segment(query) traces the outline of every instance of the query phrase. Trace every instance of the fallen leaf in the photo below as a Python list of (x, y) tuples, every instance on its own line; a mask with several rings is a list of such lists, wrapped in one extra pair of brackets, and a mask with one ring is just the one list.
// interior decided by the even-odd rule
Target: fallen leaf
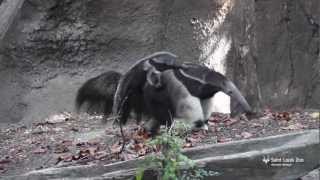
[(104, 151), (98, 151), (100, 152), (96, 152), (94, 157), (96, 158), (94, 159), (101, 160), (105, 158), (110, 154)]
[(64, 140), (60, 143), (66, 146), (70, 146), (74, 143), (70, 140)]
[(216, 122), (208, 121), (208, 125), (211, 126), (217, 126), (217, 123)]
[(197, 139), (201, 139), (206, 137), (207, 132), (205, 131), (196, 131), (192, 132), (192, 137)]
[(241, 116), (239, 117), (241, 121), (249, 121), (249, 119), (245, 114), (241, 114), (243, 115), (239, 115)]
[(222, 120), (217, 118), (211, 117), (210, 117), (208, 121), (210, 122), (217, 123), (221, 121)]
[(183, 148), (188, 148), (193, 147), (192, 143), (184, 143)]
[(136, 152), (137, 152), (143, 148), (144, 146), (144, 144), (140, 143), (136, 143), (132, 145), (131, 148), (132, 149)]
[(143, 148), (138, 151), (138, 156), (145, 156), (146, 155), (148, 151), (147, 152), (147, 148)]
[(242, 136), (238, 134), (236, 134), (235, 137), (238, 138), (242, 138)]
[(84, 157), (90, 155), (91, 153), (89, 149), (82, 149), (84, 150), (80, 150), (77, 154), (81, 157), (79, 158)]
[(87, 144), (91, 146), (94, 146), (99, 144), (99, 140), (97, 139), (92, 139), (88, 141)]
[(117, 143), (111, 146), (111, 153), (119, 153), (121, 149), (121, 145), (118, 144), (120, 143)]
[(291, 117), (289, 112), (277, 112), (272, 114), (274, 119), (277, 120), (286, 120), (287, 121), (291, 120)]
[(17, 148), (13, 148), (9, 150), (9, 154), (18, 154), (22, 152), (23, 150), (22, 151), (21, 147), (15, 147)]
[(272, 113), (272, 110), (270, 108), (266, 108), (265, 110), (264, 108), (263, 114), (267, 116), (270, 115), (271, 117)]
[(210, 116), (209, 121), (217, 123), (225, 121), (229, 119), (231, 117), (227, 114), (219, 113), (212, 113), (211, 118)]
[(3, 159), (0, 159), (0, 164), (6, 164), (12, 162), (7, 158)]
[(66, 153), (68, 154), (64, 154), (58, 157), (56, 164), (57, 164), (61, 161), (66, 162), (71, 162), (73, 159), (74, 158), (71, 153)]
[(59, 154), (60, 153), (64, 153), (69, 151), (68, 147), (66, 145), (62, 144), (57, 144), (59, 145), (56, 145), (54, 152), (55, 153)]
[(232, 141), (232, 138), (226, 138), (220, 137), (222, 138), (218, 138), (217, 142), (222, 143)]
[(76, 155), (71, 156), (71, 160), (79, 160), (82, 156), (78, 154)]
[(308, 126), (303, 125), (300, 123), (295, 123), (297, 124), (292, 124), (286, 127), (281, 127), (281, 129), (286, 130), (298, 130), (306, 128)]
[(141, 139), (141, 138), (145, 140), (150, 138), (150, 136), (147, 131), (143, 128), (138, 128), (136, 132), (136, 136), (135, 134), (136, 139)]
[(135, 159), (137, 156), (135, 154), (131, 154), (123, 152), (122, 154), (123, 158), (125, 161)]
[(51, 129), (46, 126), (37, 126), (36, 128), (32, 130), (32, 134), (40, 134), (47, 133), (51, 131)]
[(263, 125), (259, 123), (251, 123), (251, 126), (255, 128), (259, 127), (263, 127)]
[(51, 129), (55, 132), (59, 132), (64, 131), (64, 129), (59, 127), (58, 127)]
[(243, 132), (242, 131), (241, 136), (246, 139), (247, 138), (249, 138), (253, 136), (254, 135), (248, 132)]
[(264, 116), (258, 119), (261, 121), (264, 121), (269, 120), (274, 117), (270, 116), (271, 117), (268, 116)]
[(106, 129), (105, 130), (105, 134), (110, 135), (114, 135), (115, 130), (112, 128), (108, 128)]
[(236, 119), (231, 118), (229, 119), (225, 122), (226, 127), (227, 126), (230, 126), (238, 122), (238, 120)]
[(40, 147), (33, 151), (34, 154), (42, 154), (47, 152), (47, 148), (40, 146), (42, 147)]
[(94, 156), (95, 154), (99, 149), (99, 147), (97, 146), (95, 147), (90, 147), (88, 148), (89, 152), (90, 155)]
[(52, 125), (52, 123), (50, 123), (46, 121), (44, 122), (37, 122), (32, 124), (36, 127), (41, 126)]
[(219, 132), (223, 130), (225, 128), (223, 127), (216, 127), (215, 130), (217, 132)]
[(7, 172), (7, 169), (4, 167), (0, 165), (0, 174)]
[(309, 115), (312, 117), (312, 118), (320, 120), (320, 112), (314, 112)]
[(192, 137), (188, 137), (186, 138), (186, 142), (189, 143), (193, 144), (199, 142), (201, 139), (193, 136)]

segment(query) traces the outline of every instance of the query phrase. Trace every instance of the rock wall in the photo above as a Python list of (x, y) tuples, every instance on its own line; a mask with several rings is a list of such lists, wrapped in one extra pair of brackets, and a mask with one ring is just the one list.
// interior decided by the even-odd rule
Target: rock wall
[(300, 0), (238, 0), (156, 0), (152, 1), (142, 0), (135, 1), (125, 0), (49, 0), (45, 1), (35, 0), (27, 0), (22, 8), (19, 16), (9, 30), (1, 44), (0, 55), (0, 97), (0, 116), (1, 122), (31, 122), (61, 111), (72, 111), (75, 93), (77, 89), (85, 80), (109, 69), (124, 71), (139, 58), (159, 50), (167, 50), (176, 54), (183, 60), (203, 63), (225, 74), (233, 79), (246, 96), (251, 104), (257, 109), (267, 106), (278, 108), (305, 107), (312, 108), (320, 108), (319, 102), (320, 98), (319, 73), (320, 66), (319, 43), (319, 2), (315, 0), (304, 1)]
[(256, 32), (255, 34), (257, 43), (257, 66), (259, 81), (263, 85), (261, 92), (263, 103), (277, 107), (287, 107), (300, 106), (312, 108), (320, 108), (320, 58), (319, 47), (320, 3), (319, 1), (286, 0), (282, 0), (276, 3), (272, 1), (257, 1), (255, 8), (256, 20)]

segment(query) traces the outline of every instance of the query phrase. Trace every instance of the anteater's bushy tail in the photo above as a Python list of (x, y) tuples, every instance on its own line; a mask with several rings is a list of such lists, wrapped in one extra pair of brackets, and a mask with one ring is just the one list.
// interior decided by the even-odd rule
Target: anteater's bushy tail
[[(101, 113), (105, 115), (111, 113), (113, 102), (114, 95), (120, 78), (121, 78), (121, 74), (119, 72), (113, 71), (108, 71), (85, 82), (78, 90), (75, 102), (75, 106), (77, 111), (79, 112), (85, 102), (87, 105), (84, 111), (91, 113)], [(102, 113), (101, 111), (101, 105), (103, 108)], [(95, 108), (100, 106), (100, 109)]]

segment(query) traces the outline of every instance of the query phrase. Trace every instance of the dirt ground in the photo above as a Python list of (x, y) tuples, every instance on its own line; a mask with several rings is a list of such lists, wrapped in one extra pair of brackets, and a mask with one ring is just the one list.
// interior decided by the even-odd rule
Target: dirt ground
[[(33, 170), (51, 167), (69, 166), (83, 164), (96, 164), (100, 163), (105, 164), (120, 161), (133, 159), (139, 157), (155, 152), (156, 148), (145, 145), (149, 138), (142, 133), (140, 126), (135, 124), (133, 121), (124, 127), (126, 142), (125, 150), (120, 154), (117, 153), (121, 147), (122, 139), (118, 126), (112, 126), (112, 123), (103, 123), (101, 116), (77, 115), (73, 115), (69, 113), (62, 113), (50, 117), (40, 122), (34, 123), (30, 126), (16, 125), (0, 129), (0, 176), (20, 174)], [(243, 116), (236, 118), (231, 118), (226, 114), (213, 114), (209, 121), (209, 131), (205, 132), (195, 132), (188, 134), (185, 138), (184, 148), (188, 148), (215, 143), (220, 143), (245, 139), (268, 136), (310, 129), (318, 129), (320, 121), (319, 111), (313, 110), (295, 110), (283, 112), (277, 112), (266, 109), (261, 117), (249, 120)]]

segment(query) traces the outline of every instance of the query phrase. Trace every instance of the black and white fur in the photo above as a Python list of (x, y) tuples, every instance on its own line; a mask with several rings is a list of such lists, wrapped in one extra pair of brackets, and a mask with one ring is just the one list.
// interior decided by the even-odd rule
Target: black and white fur
[(161, 124), (170, 124), (173, 118), (180, 119), (200, 127), (205, 125), (211, 113), (207, 103), (209, 99), (213, 97), (217, 92), (221, 91), (228, 95), (238, 103), (235, 107), (235, 112), (242, 113), (246, 113), (251, 112), (251, 108), (241, 93), (233, 83), (221, 74), (204, 66), (188, 63), (180, 63), (176, 61), (176, 56), (167, 52), (160, 52), (149, 56), (140, 60), (131, 67), (120, 79), (115, 95), (113, 107), (113, 113), (120, 116), (120, 123), (125, 124), (128, 118), (129, 113), (133, 107), (131, 102), (139, 102), (139, 109), (148, 113), (154, 118), (150, 123), (150, 128), (151, 134), (155, 132)]
[(203, 128), (207, 129), (207, 127), (199, 98), (195, 97), (191, 95), (186, 87), (176, 77), (173, 70), (167, 70), (163, 72), (159, 72), (152, 68), (147, 75), (147, 82), (145, 85), (143, 90), (144, 94), (144, 98), (147, 109), (150, 114), (154, 119), (150, 120), (146, 126), (147, 130), (152, 134), (156, 134), (160, 126), (161, 125), (165, 125), (170, 126), (173, 120), (181, 121), (191, 125), (192, 129), (196, 129)]
[(146, 75), (150, 68), (154, 68), (158, 71), (163, 71), (168, 69), (172, 69), (181, 67), (180, 63), (176, 61), (176, 55), (168, 52), (157, 52), (138, 61), (122, 76), (120, 80), (115, 94), (113, 106), (113, 113), (115, 116), (119, 116), (120, 123), (124, 124), (126, 123), (130, 113), (135, 108), (138, 114), (148, 114), (144, 110), (146, 109), (144, 101), (143, 90), (144, 85), (146, 82)]
[(207, 120), (211, 115), (210, 106), (211, 105), (210, 101), (213, 96), (218, 92), (222, 92), (226, 94), (235, 102), (235, 106), (231, 107), (231, 115), (234, 116), (238, 114), (245, 113), (251, 113), (251, 108), (239, 90), (234, 84), (234, 83), (220, 73), (208, 68), (205, 66), (189, 63), (185, 63), (183, 69), (175, 70), (175, 74), (178, 78), (187, 88), (191, 94), (200, 99), (204, 113)]
[(221, 91), (238, 101), (239, 107), (235, 107), (237, 111), (246, 113), (251, 112), (251, 108), (240, 92), (233, 83), (220, 73), (211, 70), (206, 67), (194, 64), (185, 64), (183, 68), (167, 70), (161, 73), (151, 68), (147, 75), (147, 82), (143, 90), (145, 103), (150, 113), (155, 119), (148, 123), (147, 129), (154, 135), (161, 124), (166, 124), (170, 125), (172, 119), (179, 120), (191, 124), (194, 129), (203, 128), (208, 129), (206, 124), (211, 115), (210, 106), (210, 100), (217, 92)]
[[(122, 75), (121, 73), (114, 71), (108, 71), (88, 80), (78, 89), (75, 102), (75, 107), (77, 112), (83, 111), (93, 115), (102, 114), (104, 117), (104, 121), (106, 118), (112, 111), (113, 104), (114, 98), (119, 81)], [(145, 119), (149, 117), (143, 116), (142, 112), (139, 107), (140, 102), (138, 98), (136, 101), (130, 101), (130, 105), (132, 108), (129, 116), (135, 118), (139, 123), (142, 119), (142, 117)]]
[(76, 111), (79, 112), (81, 108), (82, 110), (91, 114), (102, 114), (107, 115), (111, 113), (113, 104), (114, 95), (116, 91), (117, 86), (121, 76), (121, 73), (114, 71), (108, 71), (95, 77), (88, 80), (81, 86), (77, 92), (75, 103)]

